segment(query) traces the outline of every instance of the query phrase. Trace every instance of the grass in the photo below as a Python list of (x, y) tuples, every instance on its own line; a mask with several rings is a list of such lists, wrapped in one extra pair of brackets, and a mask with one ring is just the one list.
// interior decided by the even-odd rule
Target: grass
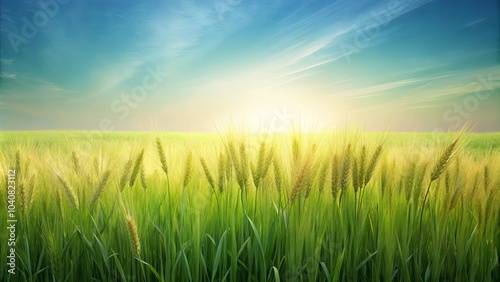
[[(358, 281), (441, 281), (445, 280), (500, 281), (499, 258), (500, 236), (500, 134), (466, 134), (457, 139), (457, 133), (381, 133), (345, 132), (313, 134), (296, 133), (262, 138), (234, 132), (223, 134), (37, 132), (1, 132), (0, 137), (0, 159), (1, 187), (6, 187), (8, 169), (16, 169), (16, 237), (16, 276), (9, 275), (4, 262), (0, 268), (0, 281)], [(2, 240), (0, 257), (8, 256), (7, 244)], [(7, 222), (7, 211), (1, 209), (0, 221)], [(0, 189), (0, 197), (7, 200), (7, 189)], [(4, 227), (0, 236), (8, 238)]]

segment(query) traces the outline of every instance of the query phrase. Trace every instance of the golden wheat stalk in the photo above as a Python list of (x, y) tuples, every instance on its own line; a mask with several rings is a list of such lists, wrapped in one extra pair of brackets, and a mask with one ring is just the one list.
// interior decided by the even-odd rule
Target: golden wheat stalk
[(240, 145), (240, 170), (241, 168), (240, 175), (240, 182), (241, 180), (240, 188), (244, 190), (245, 191), (247, 191), (249, 178), (249, 165), (247, 152), (246, 148), (246, 145), (243, 141)]
[(70, 203), (74, 208), (78, 210), (79, 208), (79, 203), (78, 198), (72, 188), (68, 183), (62, 176), (57, 173), (56, 172), (56, 176), (60, 183)]
[(283, 184), (282, 185), (283, 177), (283, 172), (281, 166), (276, 157), (273, 157), (272, 164), (273, 164), (273, 168), (275, 184), (277, 191), (281, 193)]
[(487, 191), (490, 184), (489, 169), (487, 165), (485, 165), (484, 168), (484, 176), (483, 180), (484, 178), (483, 187), (484, 191)]
[(107, 184), (109, 180), (111, 172), (111, 170), (107, 170), (102, 176), (100, 180), (99, 185), (97, 186), (91, 199), (90, 206), (94, 205), (104, 191), (105, 187)]
[(354, 191), (357, 192), (359, 188), (360, 185), (359, 180), (358, 160), (355, 158), (353, 159), (352, 170), (352, 180)]
[(300, 145), (299, 141), (297, 137), (294, 137), (292, 141), (292, 148), (293, 158), (295, 162), (297, 162), (299, 158), (300, 150)]
[(439, 178), (450, 162), (452, 158), (458, 143), (460, 136), (459, 136), (448, 146), (439, 159), (431, 173), (431, 181), (433, 181)]
[[(314, 180), (317, 176), (320, 170), (321, 164), (321, 163), (318, 159), (312, 166), (308, 177), (306, 182), (304, 186), (305, 188), (305, 198), (308, 198), (311, 191), (314, 183), (313, 182)], [(314, 147), (311, 151), (311, 155), (315, 150)], [(315, 146), (314, 144), (313, 147)]]
[(426, 192), (424, 198), (422, 205), (420, 220), (420, 222), (419, 226), (421, 226), (423, 216), (424, 208), (430, 189), (433, 182), (434, 181), (439, 178), (439, 177), (446, 168), (453, 157), (456, 149), (461, 136), (460, 134), (445, 150), (442, 154), (431, 173), (431, 179), (430, 181)]
[(72, 151), (72, 162), (74, 171), (77, 173), (80, 171), (80, 164), (79, 159), (75, 151)]
[(290, 204), (293, 204), (294, 201), (299, 194), (307, 183), (309, 177), (310, 171), (310, 157), (308, 156), (299, 171), (298, 175), (294, 184), (292, 188), (289, 200)]
[(145, 170), (145, 167), (144, 162), (141, 166), (140, 171), (140, 175), (141, 185), (145, 191), (147, 188), (147, 178)]
[(215, 191), (215, 183), (213, 178), (205, 161), (204, 158), (200, 158), (201, 163), (206, 177), (212, 189)]
[(156, 146), (162, 169), (165, 174), (168, 178), (168, 167), (167, 165), (165, 152), (163, 146), (159, 137), (157, 137), (156, 140)]
[(320, 173), (319, 173), (317, 181), (317, 184), (319, 192), (323, 192), (321, 191), (325, 188), (324, 187), (326, 180), (329, 167), (329, 162), (327, 161), (323, 161), (323, 165), (321, 167)]
[(252, 170), (252, 176), (255, 187), (258, 188), (260, 181), (262, 171), (266, 153), (266, 146), (265, 141), (262, 141), (260, 145), (257, 161), (254, 166)]
[[(498, 205), (497, 195), (499, 190), (497, 189), (492, 189), (488, 195), (485, 209), (484, 219), (486, 221), (490, 218), (492, 218), (491, 214), (494, 205)], [(492, 217), (495, 218), (497, 217)]]
[(16, 174), (18, 177), (22, 175), (21, 172), (21, 159), (20, 152), (21, 151), (17, 150), (15, 156), (15, 168)]
[(272, 146), (269, 151), (264, 161), (262, 169), (260, 173), (260, 179), (264, 179), (267, 175), (268, 171), (272, 164), (273, 160), (273, 156), (274, 146)]
[(359, 188), (363, 188), (365, 185), (365, 174), (366, 170), (365, 165), (367, 154), (367, 150), (365, 145), (363, 145), (361, 150), (360, 161), (359, 160), (357, 171), (358, 169), (358, 180), (357, 180)]
[(461, 178), (456, 186), (458, 187), (456, 187), (452, 196), (450, 199), (448, 207), (449, 210), (453, 210), (454, 206), (455, 207), (463, 193), (462, 192), (464, 188), (465, 184), (464, 184), (462, 179)]
[(348, 181), (350, 169), (351, 161), (351, 144), (348, 144), (346, 148), (344, 153), (343, 160), (342, 170), (340, 182), (341, 191), (345, 191), (347, 189), (348, 185)]
[(368, 184), (372, 177), (375, 169), (380, 159), (381, 155), (383, 151), (383, 147), (382, 145), (378, 145), (374, 153), (366, 170), (364, 181), (364, 184), (362, 185), (366, 186)]
[(123, 173), (120, 179), (119, 183), (120, 191), (124, 191), (122, 190), (126, 187), (128, 180), (129, 182), (129, 177), (132, 166), (132, 160), (128, 160), (124, 167)]
[(135, 162), (132, 172), (129, 184), (129, 185), (131, 188), (134, 184), (138, 174), (143, 160), (144, 154), (144, 148), (139, 154)]
[(331, 192), (334, 199), (335, 199), (338, 193), (339, 189), (339, 183), (340, 177), (339, 172), (340, 174), (339, 163), (339, 155), (335, 154), (332, 160), (331, 175)]
[(131, 215), (126, 215), (126, 220), (128, 233), (132, 251), (138, 257), (140, 257), (141, 251), (141, 246), (137, 229), (137, 226), (134, 220)]
[(193, 156), (191, 151), (188, 155), (185, 168), (183, 184), (183, 188), (186, 188), (191, 180), (193, 171), (192, 158)]
[(225, 178), (226, 174), (226, 163), (227, 161), (223, 152), (220, 152), (219, 156), (218, 169), (218, 184), (219, 192), (222, 193), (224, 189)]
[(406, 173), (405, 182), (405, 188), (406, 186), (405, 193), (406, 197), (408, 202), (413, 194), (413, 188), (414, 190), (416, 171), (417, 163), (416, 161), (412, 161), (409, 166)]
[[(228, 147), (228, 153), (231, 161), (231, 165), (235, 167), (234, 168), (236, 172), (237, 178), (239, 174), (240, 176), (240, 160), (238, 159), (238, 155), (237, 155), (235, 146), (233, 142), (229, 142)], [(228, 177), (229, 179), (231, 169), (230, 168), (228, 172), (227, 170)]]

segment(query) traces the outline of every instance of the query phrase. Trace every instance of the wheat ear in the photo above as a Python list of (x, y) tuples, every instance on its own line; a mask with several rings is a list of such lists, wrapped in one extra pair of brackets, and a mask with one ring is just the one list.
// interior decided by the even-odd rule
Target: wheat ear
[(186, 163), (184, 175), (183, 188), (186, 188), (191, 180), (193, 171), (192, 158), (192, 153), (191, 151), (188, 155)]
[(141, 250), (141, 246), (137, 229), (137, 226), (134, 220), (131, 215), (126, 215), (126, 220), (128, 233), (131, 245), (131, 248), (134, 254), (138, 257), (140, 257)]
[(79, 208), (79, 202), (77, 197), (75, 193), (71, 187), (66, 181), (63, 177), (56, 173), (56, 175), (70, 203), (74, 208), (78, 210)]
[(214, 180), (205, 161), (203, 158), (200, 158), (201, 163), (206, 177), (212, 189), (215, 191), (215, 185)]
[(129, 185), (131, 188), (134, 184), (138, 174), (143, 160), (144, 154), (144, 148), (139, 154), (135, 162), (132, 172), (129, 184)]
[(91, 206), (95, 204), (95, 203), (102, 194), (108, 182), (111, 172), (111, 170), (107, 170), (102, 176), (100, 180), (99, 184), (96, 188), (94, 192), (93, 196), (90, 203)]

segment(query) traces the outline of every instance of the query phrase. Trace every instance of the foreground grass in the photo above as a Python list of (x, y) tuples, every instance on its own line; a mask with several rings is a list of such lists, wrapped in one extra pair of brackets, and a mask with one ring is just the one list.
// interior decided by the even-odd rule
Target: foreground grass
[[(500, 243), (500, 134), (468, 134), (457, 139), (457, 134), (342, 133), (309, 135), (299, 134), (261, 137), (230, 133), (222, 135), (196, 134), (40, 132), (6, 132), (0, 136), (2, 187), (7, 187), (7, 169), (16, 169), (16, 237), (16, 276), (8, 275), (5, 263), (0, 268), (0, 281), (281, 281), (394, 280), (411, 281), (444, 280), (498, 281), (500, 277), (498, 254)], [(9, 253), (3, 239), (0, 254), (4, 259)], [(0, 220), (7, 223), (7, 211), (1, 208)], [(7, 200), (7, 189), (1, 189), (0, 196)], [(9, 236), (2, 227), (2, 238)]]

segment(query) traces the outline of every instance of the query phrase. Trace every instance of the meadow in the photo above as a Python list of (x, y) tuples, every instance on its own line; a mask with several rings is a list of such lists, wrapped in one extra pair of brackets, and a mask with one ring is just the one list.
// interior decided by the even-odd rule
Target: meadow
[(254, 135), (232, 130), (218, 134), (187, 133), (92, 133), (57, 131), (0, 133), (0, 197), (5, 204), (8, 198), (8, 170), (15, 170), (15, 252), (15, 274), (10, 274), (6, 262), (11, 247), (7, 245), (9, 212), (1, 205), (0, 281), (500, 281), (499, 254), (500, 247), (500, 134), (448, 133), (373, 133), (359, 131)]

